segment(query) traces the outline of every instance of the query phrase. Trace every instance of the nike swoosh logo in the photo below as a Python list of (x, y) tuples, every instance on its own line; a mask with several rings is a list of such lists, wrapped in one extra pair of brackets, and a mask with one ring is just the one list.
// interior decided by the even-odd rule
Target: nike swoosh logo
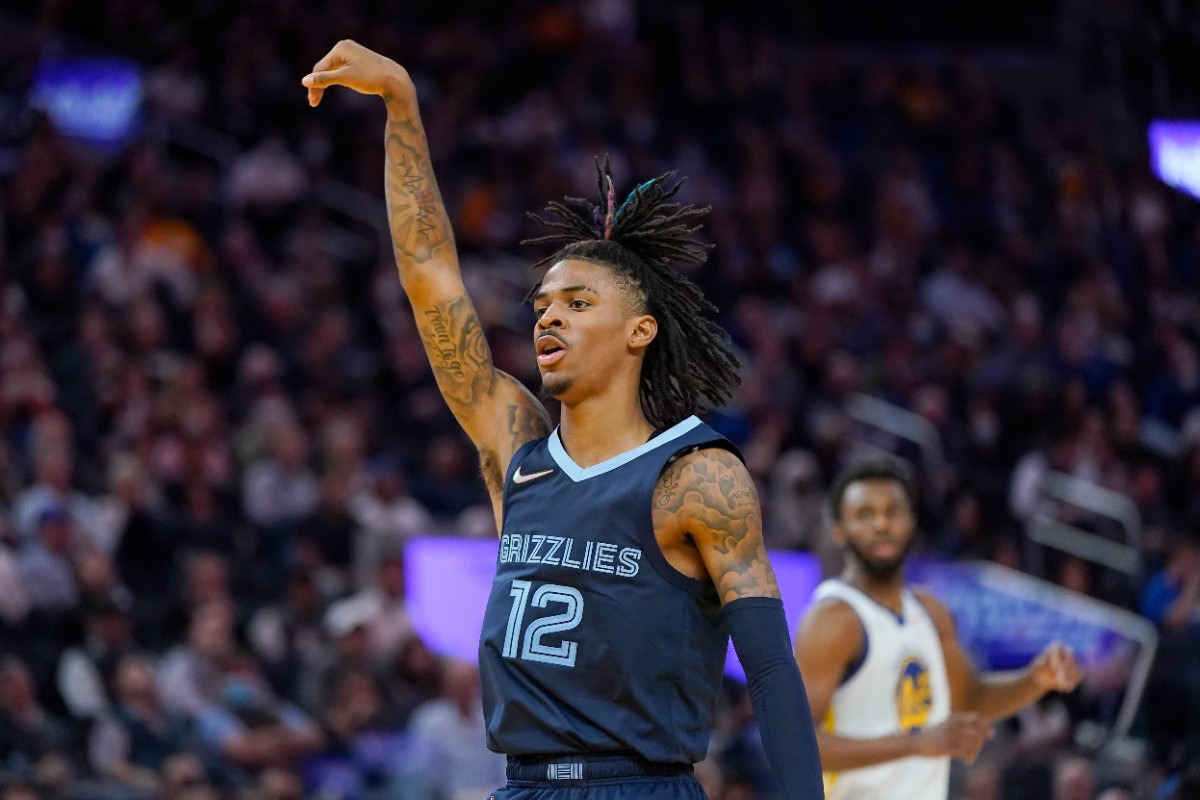
[(519, 467), (514, 473), (512, 479), (514, 483), (521, 484), (541, 478), (551, 474), (556, 470), (549, 469), (525, 475), (521, 474), (521, 468)]

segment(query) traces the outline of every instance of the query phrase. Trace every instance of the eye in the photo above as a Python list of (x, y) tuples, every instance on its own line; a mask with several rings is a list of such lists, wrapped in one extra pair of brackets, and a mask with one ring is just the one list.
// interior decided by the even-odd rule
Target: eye
[(539, 306), (534, 309), (537, 318), (541, 318), (545, 313), (547, 309), (547, 306)]
[(578, 298), (574, 298), (570, 304), (570, 308), (574, 310), (581, 310), (589, 305), (585, 300)]

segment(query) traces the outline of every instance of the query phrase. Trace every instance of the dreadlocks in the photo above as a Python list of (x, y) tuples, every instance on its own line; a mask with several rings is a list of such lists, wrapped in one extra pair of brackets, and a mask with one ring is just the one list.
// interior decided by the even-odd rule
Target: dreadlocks
[(729, 348), (727, 333), (709, 317), (717, 310), (696, 285), (668, 265), (674, 260), (700, 264), (706, 261), (710, 246), (691, 237), (701, 226), (695, 223), (710, 210), (671, 201), (683, 184), (673, 171), (637, 186), (617, 207), (608, 158), (596, 164), (601, 203), (598, 207), (579, 197), (550, 202), (545, 210), (549, 219), (530, 213), (531, 218), (556, 232), (521, 243), (559, 245), (558, 251), (536, 263), (535, 267), (567, 259), (578, 259), (603, 263), (629, 284), (641, 303), (632, 313), (648, 313), (658, 321), (658, 335), (648, 349), (642, 369), (639, 396), (642, 410), (652, 425), (663, 429), (702, 409), (702, 398), (715, 405), (725, 404), (739, 381), (739, 362)]

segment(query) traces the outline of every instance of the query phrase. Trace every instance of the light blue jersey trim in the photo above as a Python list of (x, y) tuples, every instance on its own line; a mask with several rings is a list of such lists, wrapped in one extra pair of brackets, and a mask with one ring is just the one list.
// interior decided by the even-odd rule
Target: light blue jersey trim
[(662, 445), (666, 444), (678, 438), (701, 424), (701, 420), (694, 415), (675, 425), (641, 445), (598, 464), (585, 468), (578, 466), (566, 452), (561, 442), (558, 427), (553, 431), (548, 440), (548, 450), (552, 458), (565, 474), (576, 483), (611, 471)]

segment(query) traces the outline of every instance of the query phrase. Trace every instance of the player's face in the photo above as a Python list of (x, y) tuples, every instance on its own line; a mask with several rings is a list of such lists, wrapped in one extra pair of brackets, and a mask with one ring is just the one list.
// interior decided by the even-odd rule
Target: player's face
[[(533, 308), (537, 319), (533, 331), (536, 356), (543, 383), (542, 393), (567, 402), (599, 393), (620, 370), (629, 368), (629, 358), (638, 348), (647, 345), (654, 335), (653, 318), (631, 313), (629, 294), (610, 269), (602, 264), (577, 260), (564, 260), (549, 268), (534, 299)], [(647, 324), (652, 328), (647, 335)]]
[(884, 479), (870, 479), (852, 482), (844, 492), (834, 530), (835, 539), (849, 557), (855, 560), (872, 579), (881, 582), (890, 582), (898, 576), (913, 542), (914, 528), (914, 516), (904, 489), (895, 481)]

